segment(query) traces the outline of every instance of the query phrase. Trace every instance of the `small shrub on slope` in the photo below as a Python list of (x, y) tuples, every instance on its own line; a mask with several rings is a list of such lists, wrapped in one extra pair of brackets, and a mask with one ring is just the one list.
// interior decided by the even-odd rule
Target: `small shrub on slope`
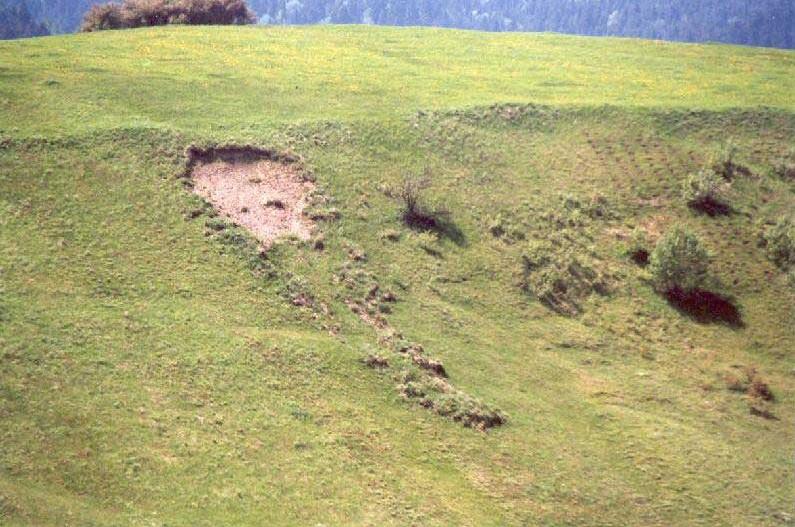
[[(527, 239), (521, 254), (522, 271), (521, 285), (524, 290), (549, 308), (561, 314), (576, 317), (582, 310), (581, 303), (593, 293), (604, 295), (608, 294), (612, 277), (605, 260), (599, 258), (594, 245), (596, 223), (619, 217), (605, 198), (598, 195), (587, 198), (569, 195), (561, 195), (550, 204), (548, 200), (540, 207), (528, 206), (527, 212), (514, 212), (505, 218), (498, 214), (498, 221), (493, 221), (487, 225), (492, 234), (508, 243), (514, 243)], [(495, 226), (502, 226), (501, 230), (495, 231)]]
[(649, 241), (646, 232), (642, 229), (637, 228), (632, 231), (628, 241), (626, 253), (633, 262), (638, 265), (644, 267), (648, 265), (649, 261)]
[(781, 216), (775, 223), (767, 227), (762, 235), (763, 241), (767, 251), (768, 257), (781, 269), (786, 270), (795, 265), (795, 216)]
[(658, 292), (667, 293), (674, 291), (689, 292), (699, 289), (705, 285), (708, 275), (709, 254), (695, 234), (681, 227), (675, 227), (660, 239), (650, 257), (650, 270), (655, 288)]
[(725, 179), (718, 175), (714, 170), (708, 169), (704, 169), (694, 174), (691, 174), (686, 180), (683, 187), (683, 195), (689, 207), (708, 214), (712, 216), (720, 214), (726, 214), (731, 210), (727, 199), (728, 184)]
[(402, 202), (401, 216), (405, 224), (411, 227), (426, 230), (437, 229), (445, 217), (449, 216), (449, 212), (441, 208), (434, 208), (429, 205), (425, 196), (425, 191), (430, 188), (431, 184), (430, 178), (426, 175), (420, 176), (407, 175), (393, 192)]
[(748, 171), (736, 162), (736, 156), (738, 149), (734, 142), (728, 141), (715, 150), (712, 154), (710, 160), (710, 166), (715, 173), (724, 179), (728, 181), (732, 180), (738, 173)]
[(771, 170), (772, 175), (785, 181), (790, 181), (795, 182), (795, 149), (791, 149), (787, 155), (783, 156), (775, 162)]

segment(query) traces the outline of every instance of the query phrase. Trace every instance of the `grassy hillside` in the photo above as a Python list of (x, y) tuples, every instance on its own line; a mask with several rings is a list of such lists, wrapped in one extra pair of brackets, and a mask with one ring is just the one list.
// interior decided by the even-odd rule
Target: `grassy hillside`
[[(795, 185), (768, 172), (795, 143), (795, 53), (734, 47), (679, 45), (629, 40), (408, 29), (318, 27), (314, 28), (160, 28), (0, 43), (0, 482), (0, 520), (10, 525), (779, 525), (792, 520), (792, 445), (795, 440), (795, 290), (758, 244), (761, 225), (795, 208)], [(320, 224), (325, 250), (294, 242), (279, 244), (261, 261), (238, 238), (215, 233), (180, 179), (186, 145), (218, 142), (252, 144), (297, 153), (342, 216)], [(443, 362), (455, 387), (506, 412), (509, 423), (484, 433), (464, 427), (399, 397), (397, 356), (344, 304), (353, 293), (340, 282), (349, 268), (398, 296), (386, 317), (394, 328)], [(696, 320), (653, 292), (647, 271), (626, 257), (629, 233), (636, 227), (661, 233), (676, 222), (697, 231), (713, 255), (710, 269), (739, 310), (740, 321)], [(522, 289), (522, 256), (531, 242), (548, 240), (571, 245), (610, 278), (609, 294), (588, 297), (575, 318), (554, 313)], [(729, 139), (738, 146), (737, 160), (751, 171), (731, 184), (732, 215), (711, 217), (689, 210), (679, 193), (683, 180)], [(401, 224), (398, 202), (383, 191), (407, 173), (427, 171), (433, 181), (426, 198), (450, 209), (455, 235), (420, 234)], [(757, 402), (734, 386), (753, 367), (777, 398), (764, 406), (778, 421), (750, 414)], [(605, 197), (604, 215), (579, 217), (558, 229), (547, 218), (566, 213), (566, 197), (587, 204), (597, 193)], [(329, 310), (293, 306), (293, 291), (305, 292)], [(387, 357), (393, 366), (377, 372), (361, 362), (373, 352)]]
[(408, 115), (417, 110), (461, 108), (503, 102), (563, 105), (721, 108), (763, 106), (791, 109), (795, 106), (795, 58), (792, 52), (716, 45), (687, 45), (614, 38), (599, 39), (552, 35), (500, 34), (427, 29), (350, 27), (245, 27), (214, 29), (190, 27), (138, 30), (35, 39), (24, 43), (0, 42), (2, 82), (0, 117), (5, 134), (69, 134), (122, 126), (164, 126), (206, 132), (259, 133), (286, 122), (378, 120)]

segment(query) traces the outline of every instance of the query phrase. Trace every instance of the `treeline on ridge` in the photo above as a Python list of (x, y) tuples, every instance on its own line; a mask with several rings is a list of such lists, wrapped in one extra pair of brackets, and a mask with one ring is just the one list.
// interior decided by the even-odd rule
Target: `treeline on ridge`
[(4, 2), (0, 1), (0, 39), (10, 39), (22, 37), (42, 36), (50, 34), (48, 27), (43, 22), (38, 21), (25, 2)]
[(111, 2), (92, 6), (85, 16), (80, 29), (85, 32), (103, 30), (155, 26), (171, 24), (204, 25), (239, 24), (248, 24), (256, 22), (256, 17), (243, 0), (126, 0), (120, 4)]
[[(712, 41), (783, 48), (795, 48), (795, 2), (788, 0), (674, 0), (663, 2), (656, 0), (344, 0), (248, 0), (248, 4), (262, 24), (313, 24), (317, 23), (394, 25), (401, 26), (437, 26), (494, 31), (545, 31), (600, 36), (621, 36), (697, 42)], [(70, 32), (80, 27), (81, 17), (99, 0), (0, 0), (0, 33), (4, 39), (41, 34), (41, 25), (52, 33)], [(110, 22), (123, 18), (120, 10), (103, 8)], [(24, 6), (25, 16), (11, 16), (11, 8), (20, 9)], [(32, 17), (33, 24), (19, 23)], [(179, 15), (175, 15), (170, 23), (178, 22)], [(6, 11), (5, 19), (1, 16), (5, 5)], [(177, 4), (179, 0), (172, 0), (169, 5)]]
[(295, 0), (250, 0), (250, 5), (259, 14), (261, 23), (292, 24), (333, 23), (357, 23), (400, 26), (413, 25), (450, 27), (495, 31), (545, 31), (598, 36), (627, 36), (656, 39), (700, 42), (709, 41), (787, 48), (795, 47), (795, 2), (790, 0), (607, 0)]

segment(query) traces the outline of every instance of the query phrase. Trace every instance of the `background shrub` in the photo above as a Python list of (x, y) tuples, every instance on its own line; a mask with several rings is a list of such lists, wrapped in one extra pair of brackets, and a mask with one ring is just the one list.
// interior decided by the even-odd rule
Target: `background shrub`
[(110, 29), (117, 29), (176, 24), (210, 25), (233, 24), (247, 24), (256, 22), (256, 17), (243, 0), (126, 0), (120, 4), (112, 3), (95, 5), (86, 13), (80, 30), (86, 32)]
[(667, 293), (674, 291), (691, 292), (700, 288), (705, 284), (708, 274), (709, 255), (697, 236), (685, 228), (677, 226), (665, 234), (658, 242), (650, 257), (650, 270), (655, 288), (660, 292)]
[(80, 30), (85, 32), (124, 28), (124, 18), (119, 4), (110, 3), (106, 4), (95, 4), (85, 13)]

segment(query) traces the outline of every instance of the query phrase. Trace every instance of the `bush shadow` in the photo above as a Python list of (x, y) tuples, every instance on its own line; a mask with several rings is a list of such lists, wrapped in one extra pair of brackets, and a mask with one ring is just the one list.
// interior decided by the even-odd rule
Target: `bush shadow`
[(433, 232), (441, 238), (445, 238), (460, 246), (466, 246), (466, 238), (463, 232), (454, 222), (450, 213), (446, 211), (435, 211), (429, 212), (416, 210), (412, 212), (405, 212), (403, 215), (403, 220), (406, 225), (412, 229), (420, 231), (428, 231)]
[(685, 291), (678, 289), (671, 289), (665, 296), (671, 306), (684, 315), (699, 323), (706, 324), (722, 324), (737, 329), (745, 327), (740, 310), (735, 304), (732, 299), (704, 289), (695, 289), (691, 291)]
[(708, 198), (689, 204), (690, 208), (697, 212), (705, 214), (711, 217), (732, 215), (736, 212), (731, 206), (721, 201)]

